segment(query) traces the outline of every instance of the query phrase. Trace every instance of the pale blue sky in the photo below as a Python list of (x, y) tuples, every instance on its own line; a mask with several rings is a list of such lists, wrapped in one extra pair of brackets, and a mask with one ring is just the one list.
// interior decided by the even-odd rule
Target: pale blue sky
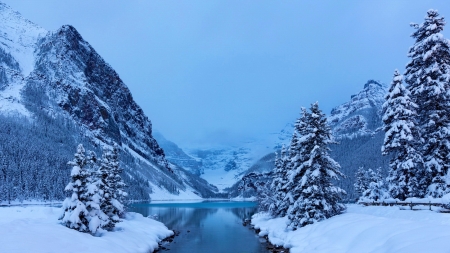
[[(411, 0), (397, 1), (393, 0), (268, 1), (264, 0), (252, 1), (191, 1), (169, 0), (159, 1), (33, 0), (2, 0), (30, 20), (49, 30), (55, 30), (65, 24), (72, 24), (80, 33), (118, 73), (131, 90), (134, 98), (152, 121), (154, 128), (159, 130), (168, 138), (184, 146), (194, 143), (227, 143), (263, 136), (268, 133), (280, 130), (286, 123), (294, 120), (299, 114), (300, 108), (318, 100), (322, 109), (328, 114), (333, 107), (348, 100), (351, 95), (359, 91), (369, 78), (389, 83), (396, 67), (402, 72), (408, 60), (406, 54), (413, 41), (409, 36), (414, 30), (408, 26), (410, 22), (422, 22), (427, 10), (431, 8), (438, 9), (442, 16), (450, 18), (450, 5), (448, 0)], [(448, 26), (444, 33), (448, 39), (450, 34)]]

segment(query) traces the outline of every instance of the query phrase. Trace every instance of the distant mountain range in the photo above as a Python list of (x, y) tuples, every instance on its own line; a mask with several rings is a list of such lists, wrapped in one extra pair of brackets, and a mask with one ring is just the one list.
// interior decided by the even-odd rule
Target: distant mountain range
[[(340, 144), (331, 146), (331, 155), (339, 162), (346, 177), (337, 183), (348, 192), (347, 199), (350, 201), (357, 197), (353, 188), (354, 174), (359, 167), (372, 168), (382, 167), (386, 173), (389, 158), (381, 156), (381, 147), (385, 133), (381, 129), (382, 124), (381, 115), (382, 106), (387, 89), (386, 85), (374, 80), (370, 80), (364, 84), (362, 90), (356, 94), (351, 96), (350, 100), (332, 109), (328, 120), (334, 136)], [(244, 175), (251, 172), (265, 172), (272, 169), (275, 157), (274, 153), (280, 149), (282, 145), (289, 145), (293, 131), (294, 123), (287, 123), (279, 133), (268, 134), (266, 139), (257, 141), (243, 143), (237, 147), (225, 147), (205, 149), (196, 149), (191, 147), (188, 151), (184, 151), (175, 144), (166, 140), (160, 135), (155, 136), (161, 146), (166, 152), (168, 160), (185, 168), (201, 176), (211, 183), (217, 185), (220, 190), (228, 190), (233, 197), (238, 195), (236, 182)]]

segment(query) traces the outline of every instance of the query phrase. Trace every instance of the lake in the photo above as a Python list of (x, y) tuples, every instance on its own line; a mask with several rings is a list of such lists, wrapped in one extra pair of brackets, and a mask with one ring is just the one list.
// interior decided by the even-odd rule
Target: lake
[(253, 202), (217, 202), (205, 201), (207, 202), (184, 203), (164, 202), (145, 204), (133, 204), (129, 209), (129, 211), (140, 213), (147, 217), (151, 216), (163, 223), (170, 229), (181, 232), (175, 238), (173, 242), (162, 245), (170, 251), (168, 252), (179, 253), (268, 253), (264, 239), (257, 236), (255, 232), (242, 224), (243, 219), (250, 219), (253, 214), (257, 211), (257, 204)]

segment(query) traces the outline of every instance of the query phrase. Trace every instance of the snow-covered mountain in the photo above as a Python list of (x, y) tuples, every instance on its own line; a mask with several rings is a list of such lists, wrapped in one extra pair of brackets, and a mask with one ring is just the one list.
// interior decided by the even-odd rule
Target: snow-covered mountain
[[(213, 189), (205, 182), (188, 172), (168, 162), (162, 149), (153, 136), (151, 122), (140, 107), (133, 99), (132, 95), (117, 73), (102, 58), (88, 42), (84, 40), (74, 27), (66, 24), (56, 31), (48, 31), (27, 20), (8, 6), (0, 2), (0, 112), (9, 117), (21, 117), (29, 122), (40, 122), (37, 118), (49, 116), (55, 120), (69, 121), (77, 127), (74, 137), (80, 135), (92, 145), (94, 149), (115, 142), (122, 148), (122, 162), (133, 185), (129, 190), (136, 185), (143, 185), (138, 190), (141, 196), (147, 193), (163, 192), (174, 195), (182, 193), (186, 198), (198, 198), (197, 183), (205, 194), (212, 193)], [(64, 122), (60, 127), (65, 128)], [(133, 183), (137, 180), (141, 183)]]
[(357, 136), (372, 135), (379, 131), (382, 123), (381, 118), (381, 114), (382, 106), (385, 100), (384, 97), (387, 92), (387, 87), (381, 83), (370, 79), (364, 86), (364, 88), (357, 94), (351, 96), (351, 100), (332, 109), (331, 114), (328, 118), (329, 123), (333, 131), (334, 136), (338, 139), (347, 138), (352, 138)]
[(198, 148), (194, 147), (183, 149), (173, 142), (168, 140), (160, 133), (156, 133), (155, 138), (164, 150), (167, 158), (170, 162), (184, 168), (192, 173), (196, 174), (216, 186), (221, 191), (228, 187), (230, 187), (241, 177), (243, 172), (247, 171), (262, 155), (272, 151), (274, 147), (272, 142), (268, 145), (261, 141), (246, 141), (234, 146), (215, 146)]

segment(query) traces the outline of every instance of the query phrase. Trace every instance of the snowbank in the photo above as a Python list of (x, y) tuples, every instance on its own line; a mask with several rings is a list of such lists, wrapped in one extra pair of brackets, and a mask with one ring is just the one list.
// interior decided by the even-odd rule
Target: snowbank
[(450, 241), (450, 214), (444, 214), (431, 211), (417, 211), (401, 210), (397, 207), (388, 207), (349, 205), (346, 213), (315, 224), (306, 226), (295, 231), (286, 231), (287, 218), (281, 218), (271, 219), (267, 214), (261, 213), (254, 215), (252, 219), (252, 224), (261, 230), (260, 236), (268, 235), (269, 240), (272, 244), (281, 245), (286, 248), (290, 248), (290, 253), (307, 252), (353, 252), (357, 253), (364, 252), (393, 252), (398, 253), (403, 252), (407, 253), (422, 252), (450, 252), (448, 245)]
[(1, 252), (28, 252), (41, 253), (85, 252), (106, 253), (138, 252), (147, 253), (151, 252), (158, 247), (158, 242), (166, 237), (170, 236), (173, 232), (169, 230), (160, 222), (144, 217), (140, 214), (134, 213), (128, 213), (125, 220), (117, 224), (115, 232), (105, 232), (99, 237), (95, 237), (89, 234), (82, 233), (67, 228), (59, 223), (58, 217), (60, 213), (60, 208), (40, 206), (31, 206), (23, 207), (15, 206), (13, 207), (0, 207), (0, 238)]

